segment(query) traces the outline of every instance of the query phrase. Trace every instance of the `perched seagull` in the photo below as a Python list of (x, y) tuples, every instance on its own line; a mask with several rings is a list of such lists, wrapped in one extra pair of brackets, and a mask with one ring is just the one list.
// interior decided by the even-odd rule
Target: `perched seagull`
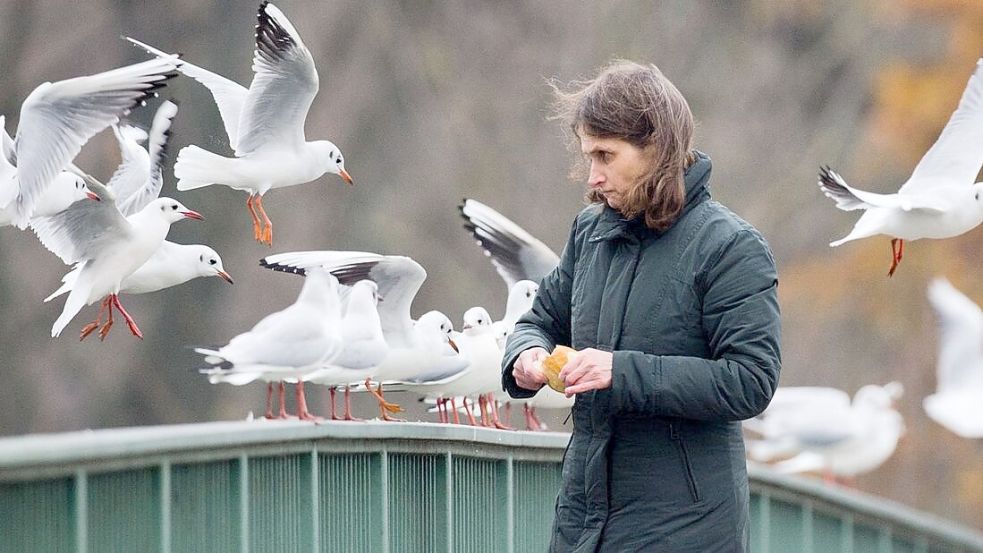
[[(235, 337), (226, 345), (216, 350), (197, 348), (197, 352), (206, 356), (205, 360), (212, 368), (202, 370), (212, 383), (223, 382), (241, 385), (258, 379), (281, 383), (280, 416), (285, 416), (282, 394), (282, 382), (287, 381), (296, 382), (297, 415), (302, 421), (316, 418), (307, 409), (302, 377), (334, 359), (343, 349), (341, 330), (341, 306), (337, 279), (325, 271), (313, 268), (307, 271), (307, 277), (296, 301), (289, 307), (264, 317), (250, 330)], [(272, 388), (268, 388), (267, 405), (267, 417), (272, 419), (271, 394)]]
[(478, 244), (488, 256), (510, 291), (519, 280), (530, 280), (537, 283), (558, 265), (560, 259), (555, 252), (515, 223), (490, 207), (473, 199), (465, 199), (459, 209), (465, 221), (464, 228), (470, 232)]
[(939, 424), (963, 438), (983, 438), (983, 312), (978, 305), (956, 289), (945, 278), (936, 278), (928, 287), (928, 297), (939, 319), (939, 349), (937, 369), (937, 388), (935, 393), (924, 398), (923, 407), (928, 415)]
[[(263, 195), (272, 189), (310, 182), (329, 172), (337, 174), (350, 185), (354, 181), (345, 169), (343, 156), (339, 148), (327, 140), (307, 142), (304, 132), (304, 123), (319, 86), (318, 77), (311, 54), (292, 25), (278, 8), (265, 1), (259, 7), (253, 67), (255, 74), (249, 89), (214, 73), (188, 63), (179, 64), (178, 70), (203, 84), (211, 91), (220, 112), (235, 158), (227, 158), (193, 145), (185, 147), (179, 154), (175, 167), (179, 190), (190, 190), (214, 184), (221, 184), (250, 193), (247, 204), (254, 226), (254, 238), (260, 242), (272, 246), (272, 224), (262, 205)], [(128, 37), (129, 41), (158, 56), (170, 56), (162, 51)]]
[(377, 308), (379, 297), (377, 284), (369, 280), (362, 280), (354, 283), (346, 293), (343, 292), (343, 315), (341, 320), (342, 350), (330, 363), (303, 377), (303, 381), (329, 386), (331, 419), (338, 420), (335, 407), (336, 387), (343, 386), (345, 391), (345, 411), (341, 419), (346, 420), (355, 420), (351, 413), (350, 384), (360, 382), (369, 377), (371, 370), (381, 362), (388, 353), (388, 346), (385, 341)]
[(904, 390), (899, 383), (893, 382), (883, 386), (867, 385), (857, 391), (852, 402), (845, 393), (837, 389), (817, 387), (779, 388), (769, 406), (760, 417), (744, 422), (747, 429), (761, 435), (764, 439), (751, 441), (747, 455), (754, 461), (767, 462), (789, 457), (771, 465), (777, 470), (788, 473), (822, 471), (828, 481), (838, 477), (851, 479), (857, 475), (874, 470), (891, 457), (904, 430), (904, 422), (893, 406)]
[[(382, 331), (389, 350), (383, 361), (373, 368), (364, 383), (378, 400), (383, 420), (393, 420), (390, 415), (402, 411), (399, 406), (385, 401), (382, 391), (382, 382), (404, 382), (424, 380), (439, 380), (453, 376), (467, 367), (467, 362), (458, 355), (446, 355), (446, 349), (437, 346), (446, 343), (446, 338), (428, 335), (428, 327), (418, 327), (411, 317), (412, 302), (426, 278), (426, 270), (412, 259), (402, 256), (386, 256), (372, 253), (337, 251), (309, 251), (278, 254), (264, 257), (259, 264), (273, 270), (303, 274), (312, 267), (322, 267), (330, 270), (342, 284), (352, 284), (365, 278), (376, 282), (382, 300), (378, 306)], [(370, 379), (379, 382), (378, 389), (372, 390), (369, 386)]]
[(0, 170), (0, 207), (12, 210), (14, 224), (23, 230), (37, 213), (38, 205), (59, 173), (67, 168), (86, 142), (97, 133), (114, 123), (165, 85), (166, 80), (176, 75), (177, 56), (171, 55), (93, 75), (42, 84), (35, 88), (22, 103), (16, 137), (12, 140), (3, 132), (1, 137), (4, 165)]
[[(161, 245), (172, 223), (185, 218), (203, 219), (201, 215), (171, 198), (158, 198), (135, 214), (125, 217), (117, 210), (114, 193), (94, 179), (88, 179), (88, 187), (99, 197), (100, 201), (83, 200), (75, 203), (66, 210), (51, 217), (33, 219), (32, 225), (42, 244), (67, 263), (78, 263), (78, 275), (61, 314), (52, 327), (52, 336), (56, 338), (82, 307), (104, 297), (100, 312), (108, 310), (108, 321), (100, 330), (101, 336), (105, 337), (113, 323), (112, 312), (114, 306), (124, 318), (131, 332), (142, 339), (142, 334), (133, 319), (124, 309), (118, 298), (122, 281), (146, 262)], [(99, 324), (94, 322), (83, 329), (81, 339), (89, 335)]]
[[(177, 106), (168, 100), (160, 106), (155, 116), (149, 135), (136, 127), (125, 126), (113, 127), (120, 144), (123, 161), (107, 185), (117, 197), (116, 203), (124, 216), (129, 216), (139, 211), (159, 196), (163, 183), (162, 169), (166, 156), (170, 125), (177, 112)], [(203, 245), (182, 245), (164, 240), (146, 262), (121, 282), (119, 293), (132, 294), (148, 293), (183, 283), (194, 278), (206, 276), (217, 276), (232, 284), (231, 276), (224, 270), (221, 259), (213, 249)], [(46, 302), (73, 289), (81, 269), (78, 265), (62, 278), (62, 286), (44, 300)], [(149, 140), (149, 151), (138, 144), (143, 140)], [(94, 326), (100, 326), (102, 311), (100, 312)], [(100, 332), (100, 337), (105, 338), (105, 333)]]
[(980, 59), (956, 109), (936, 142), (919, 162), (911, 176), (895, 194), (878, 194), (864, 191), (848, 186), (842, 177), (827, 167), (822, 169), (819, 176), (819, 185), (826, 196), (834, 200), (838, 208), (847, 211), (861, 209), (866, 210), (846, 237), (829, 244), (834, 247), (849, 241), (881, 234), (892, 236), (892, 263), (887, 276), (892, 276), (903, 256), (904, 241), (925, 238), (939, 239), (957, 236), (973, 229), (983, 222), (983, 182), (973, 184), (983, 162), (983, 80), (983, 59)]

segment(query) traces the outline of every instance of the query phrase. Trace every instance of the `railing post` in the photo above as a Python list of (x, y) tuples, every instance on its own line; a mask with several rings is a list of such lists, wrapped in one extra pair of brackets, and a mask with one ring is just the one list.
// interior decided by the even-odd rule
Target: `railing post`
[(507, 553), (514, 553), (515, 547), (515, 492), (514, 463), (513, 456), (510, 452), (507, 457), (506, 462), (506, 525)]
[(240, 549), (241, 553), (249, 553), (250, 547), (249, 533), (251, 529), (249, 519), (250, 510), (249, 507), (249, 475), (248, 458), (245, 452), (239, 456), (239, 481), (240, 503)]
[(171, 490), (171, 464), (169, 460), (163, 460), (160, 466), (160, 498), (161, 520), (161, 549), (163, 553), (170, 553), (171, 549), (171, 531), (172, 519)]
[(76, 549), (77, 553), (87, 553), (88, 506), (87, 473), (82, 469), (78, 469), (75, 475), (75, 494), (74, 501), (75, 517)]
[(390, 553), (390, 535), (389, 512), (390, 499), (389, 478), (389, 459), (387, 449), (383, 446), (380, 452), (380, 466), (381, 464), (380, 485), (381, 491), (380, 495), (382, 499), (381, 512), (382, 549), (382, 553)]
[(312, 537), (312, 549), (313, 553), (319, 553), (320, 549), (320, 491), (319, 472), (318, 453), (317, 446), (315, 443), (311, 452), (311, 486), (310, 486), (312, 501), (311, 509)]

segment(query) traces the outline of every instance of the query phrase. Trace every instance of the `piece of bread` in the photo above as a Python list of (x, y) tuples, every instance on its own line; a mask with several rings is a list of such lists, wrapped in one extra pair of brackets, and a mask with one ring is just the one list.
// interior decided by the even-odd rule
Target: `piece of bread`
[(563, 380), (559, 378), (559, 373), (569, 360), (576, 356), (578, 352), (570, 347), (560, 345), (555, 348), (551, 354), (542, 361), (541, 365), (541, 369), (548, 380), (548, 385), (556, 391), (563, 393), (566, 386)]

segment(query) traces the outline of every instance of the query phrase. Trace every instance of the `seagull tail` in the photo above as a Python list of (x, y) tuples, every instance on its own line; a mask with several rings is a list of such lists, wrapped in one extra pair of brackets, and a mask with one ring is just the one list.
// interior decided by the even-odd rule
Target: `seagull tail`
[(177, 158), (174, 169), (175, 175), (178, 179), (177, 189), (181, 191), (191, 190), (218, 183), (223, 183), (227, 179), (231, 169), (228, 165), (235, 160), (207, 151), (193, 144), (182, 149)]
[(84, 290), (76, 287), (69, 294), (62, 312), (53, 325), (51, 333), (51, 337), (58, 337), (62, 331), (74, 317), (85, 306), (88, 293), (88, 286)]
[(75, 267), (63, 276), (62, 280), (62, 284), (58, 289), (43, 300), (44, 302), (48, 302), (57, 297), (66, 293), (70, 292), (73, 288), (77, 279), (80, 269), (79, 267)]

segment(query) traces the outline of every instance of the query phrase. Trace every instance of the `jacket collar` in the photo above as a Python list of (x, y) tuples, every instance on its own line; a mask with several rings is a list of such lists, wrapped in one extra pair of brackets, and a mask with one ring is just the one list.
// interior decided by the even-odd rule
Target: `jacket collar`
[[(594, 231), (589, 240), (591, 242), (616, 239), (622, 237), (636, 238), (647, 235), (658, 236), (663, 234), (645, 227), (643, 215), (630, 220), (623, 218), (621, 213), (603, 204)], [(710, 197), (709, 182), (712, 166), (709, 156), (695, 149), (696, 159), (686, 170), (684, 174), (685, 197), (684, 204), (680, 217), (698, 204)]]

